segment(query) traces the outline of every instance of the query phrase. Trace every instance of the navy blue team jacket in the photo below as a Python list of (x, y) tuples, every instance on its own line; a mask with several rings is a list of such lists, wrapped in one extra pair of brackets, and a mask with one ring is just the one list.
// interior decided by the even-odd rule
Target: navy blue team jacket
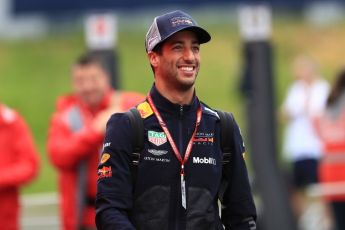
[[(187, 209), (182, 208), (181, 198), (180, 163), (177, 159), (162, 129), (147, 102), (143, 102), (138, 107), (144, 119), (145, 141), (139, 164), (135, 182), (131, 173), (132, 164), (130, 155), (133, 151), (131, 141), (133, 133), (127, 116), (123, 113), (114, 114), (108, 121), (102, 156), (98, 169), (98, 176), (96, 206), (96, 222), (98, 229), (107, 230), (129, 230), (133, 229), (150, 230), (217, 230), (221, 229), (242, 230), (250, 230), (255, 229), (256, 211), (248, 179), (247, 171), (243, 155), (245, 150), (238, 126), (234, 126), (235, 146), (230, 163), (223, 165), (222, 160), (223, 156), (220, 146), (220, 126), (218, 114), (202, 103), (202, 118), (195, 137), (191, 154), (185, 166), (186, 193)], [(173, 104), (161, 95), (153, 85), (150, 93), (155, 105), (166, 123), (171, 134), (181, 154), (184, 153), (194, 130), (197, 110), (200, 102), (195, 96), (191, 105), (182, 105)], [(221, 219), (219, 214), (218, 199), (222, 202)]]

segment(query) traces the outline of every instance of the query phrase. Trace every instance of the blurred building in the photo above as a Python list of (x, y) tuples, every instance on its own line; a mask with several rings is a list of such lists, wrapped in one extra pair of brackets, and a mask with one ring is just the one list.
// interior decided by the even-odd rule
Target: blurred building
[[(273, 11), (293, 12), (295, 14), (302, 14), (307, 22), (318, 25), (327, 25), (344, 19), (344, 3), (341, 1), (290, 0), (291, 1), (279, 0), (262, 1), (254, 0), (250, 1), (232, 0), (197, 0), (165, 0), (167, 1), (151, 0), (143, 1), (139, 0), (125, 1), (126, 0), (108, 1), (86, 0), (63, 0), (57, 1), (35, 0), (2, 0), (0, 3), (0, 39), (34, 38), (44, 35), (50, 30), (57, 28), (50, 25), (56, 25), (68, 20), (68, 25), (73, 25), (73, 22), (79, 23), (84, 15), (93, 12), (111, 11), (119, 13), (125, 12), (124, 15), (128, 17), (137, 17), (133, 14), (127, 14), (134, 11), (146, 10), (144, 12), (152, 11), (159, 9), (178, 8), (180, 7), (192, 9), (205, 9), (206, 13), (208, 9), (213, 9), (217, 6), (220, 11), (231, 8), (235, 11), (238, 5), (246, 3), (261, 3), (265, 2), (273, 7)], [(235, 18), (237, 14), (233, 14)], [(227, 15), (231, 16), (229, 12)]]
[(14, 14), (13, 7), (15, 2), (11, 0), (0, 0), (0, 38), (2, 39), (31, 38), (35, 38), (44, 34), (47, 30), (47, 23), (41, 15), (31, 12), (24, 15), (20, 15)]

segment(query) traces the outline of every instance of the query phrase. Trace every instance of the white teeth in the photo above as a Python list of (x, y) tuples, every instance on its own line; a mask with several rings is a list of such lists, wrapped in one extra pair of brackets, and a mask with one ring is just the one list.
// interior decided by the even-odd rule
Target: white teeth
[(182, 67), (180, 68), (184, 71), (193, 71), (193, 67)]

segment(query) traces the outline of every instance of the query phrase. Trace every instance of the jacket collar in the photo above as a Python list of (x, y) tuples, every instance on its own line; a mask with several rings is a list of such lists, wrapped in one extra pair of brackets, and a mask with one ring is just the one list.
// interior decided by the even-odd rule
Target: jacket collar
[(154, 84), (150, 90), (150, 94), (154, 103), (158, 110), (170, 113), (177, 114), (183, 113), (191, 111), (196, 111), (199, 105), (199, 101), (194, 92), (192, 103), (188, 105), (182, 105), (173, 103), (163, 96), (161, 94), (158, 90)]

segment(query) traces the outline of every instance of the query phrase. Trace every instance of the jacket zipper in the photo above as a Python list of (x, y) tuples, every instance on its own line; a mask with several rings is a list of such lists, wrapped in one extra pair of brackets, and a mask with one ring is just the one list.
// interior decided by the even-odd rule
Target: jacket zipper
[(179, 150), (182, 158), (184, 157), (183, 144), (183, 113), (184, 113), (183, 109), (183, 105), (180, 105), (179, 116)]
[[(181, 156), (183, 160), (185, 152), (184, 145), (183, 124), (184, 114), (184, 109), (183, 105), (180, 105), (179, 116), (179, 128), (178, 126), (179, 132), (178, 138), (179, 142), (179, 151), (181, 155)], [(177, 220), (176, 221), (177, 225), (175, 226), (176, 230), (181, 230), (181, 228), (185, 228), (184, 221), (181, 222), (181, 221), (180, 217), (185, 215), (185, 212), (181, 213), (179, 213), (185, 209), (183, 209), (181, 208), (182, 204), (181, 205), (182, 200), (181, 195), (181, 188), (179, 188), (180, 204), (178, 204), (177, 208), (178, 212), (176, 216), (179, 219)]]

